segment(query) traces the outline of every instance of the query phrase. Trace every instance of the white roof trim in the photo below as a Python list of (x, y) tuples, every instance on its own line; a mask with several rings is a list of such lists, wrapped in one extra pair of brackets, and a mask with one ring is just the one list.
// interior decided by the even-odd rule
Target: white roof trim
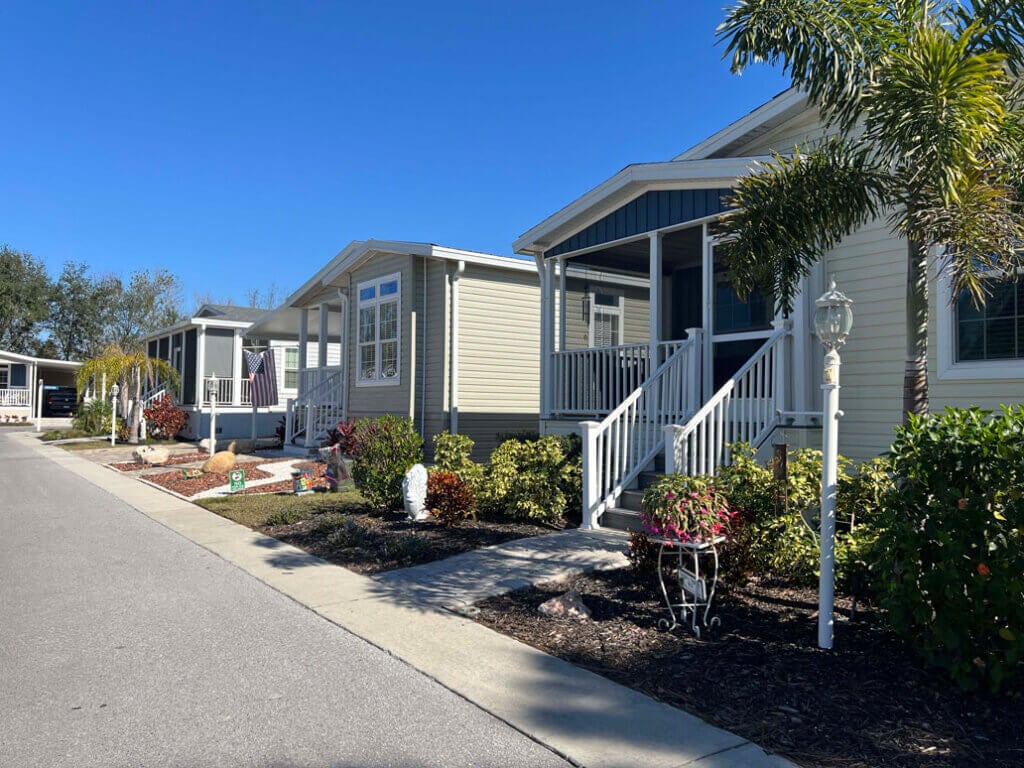
[(680, 154), (674, 157), (673, 161), (693, 160), (704, 159), (735, 142), (742, 140), (744, 136), (769, 122), (792, 112), (793, 116), (809, 106), (807, 96), (802, 92), (794, 88), (790, 88), (766, 103)]
[(83, 364), (81, 362), (58, 360), (45, 358), (41, 358), (0, 350), (0, 358), (21, 363), (38, 364), (60, 367), (79, 367)]
[(628, 166), (526, 232), (513, 243), (513, 249), (518, 253), (537, 255), (606, 215), (611, 211), (647, 191), (661, 189), (704, 188), (718, 186), (731, 186), (736, 180), (749, 173), (754, 163), (771, 159), (767, 157), (740, 157), (637, 164)]

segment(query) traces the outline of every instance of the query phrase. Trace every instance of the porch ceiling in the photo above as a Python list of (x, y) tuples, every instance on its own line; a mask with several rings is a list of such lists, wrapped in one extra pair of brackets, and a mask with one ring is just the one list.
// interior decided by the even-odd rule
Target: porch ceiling
[[(246, 333), (247, 337), (286, 340), (297, 340), (299, 336), (299, 330), (301, 319), (301, 309), (289, 307), (281, 307), (248, 329)], [(340, 310), (328, 310), (328, 341), (338, 342), (340, 337), (338, 331), (341, 319)], [(309, 312), (307, 327), (308, 341), (317, 341), (319, 336), (319, 322), (318, 311), (313, 310)]]
[[(570, 264), (581, 267), (590, 267), (646, 275), (649, 271), (650, 240), (645, 236), (639, 236), (636, 240), (593, 251), (569, 259)], [(663, 274), (671, 274), (677, 267), (699, 265), (702, 259), (703, 239), (703, 230), (700, 225), (668, 233), (663, 237), (662, 254), (662, 262)]]

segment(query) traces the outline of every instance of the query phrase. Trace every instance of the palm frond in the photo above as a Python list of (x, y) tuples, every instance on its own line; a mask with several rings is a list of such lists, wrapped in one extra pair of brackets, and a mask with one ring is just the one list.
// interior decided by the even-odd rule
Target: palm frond
[(741, 296), (747, 296), (755, 288), (772, 297), (777, 308), (788, 314), (792, 309), (799, 281), (823, 255), (844, 237), (876, 216), (885, 202), (888, 177), (886, 170), (877, 165), (868, 147), (840, 138), (832, 138), (792, 157), (776, 155), (770, 163), (762, 163), (739, 182), (731, 200), (734, 210), (722, 217), (718, 232), (728, 238), (722, 247), (733, 285)]
[(726, 20), (717, 29), (718, 42), (725, 42), (725, 57), (731, 57), (732, 72), (739, 74), (751, 63), (762, 62), (782, 66), (783, 72), (791, 77), (793, 85), (805, 91), (821, 111), (825, 119), (847, 130), (857, 120), (864, 86), (874, 80), (874, 69), (882, 54), (904, 40), (904, 28), (898, 21), (899, 8), (913, 3), (893, 3), (879, 0), (742, 0), (727, 10)]
[(945, 16), (954, 28), (960, 33), (969, 32), (970, 52), (994, 51), (1002, 53), (1006, 58), (1008, 69), (1014, 76), (1024, 72), (1024, 7), (1019, 0), (971, 0), (967, 2), (960, 2), (947, 6)]

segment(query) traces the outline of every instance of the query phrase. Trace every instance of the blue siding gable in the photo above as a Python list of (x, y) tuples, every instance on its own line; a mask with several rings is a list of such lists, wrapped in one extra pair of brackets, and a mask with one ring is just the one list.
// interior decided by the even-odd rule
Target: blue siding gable
[(728, 188), (698, 190), (664, 190), (647, 192), (546, 251), (545, 257), (557, 256), (665, 227), (696, 220), (728, 210), (727, 200), (733, 191)]

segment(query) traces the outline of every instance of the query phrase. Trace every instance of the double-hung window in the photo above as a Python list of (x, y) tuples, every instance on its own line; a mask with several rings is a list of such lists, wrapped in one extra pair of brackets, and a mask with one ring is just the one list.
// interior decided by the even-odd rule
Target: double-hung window
[(5, 389), (9, 388), (10, 377), (9, 372), (9, 366), (5, 365), (0, 365), (0, 389)]
[(590, 346), (595, 348), (617, 346), (622, 343), (622, 325), (623, 317), (621, 296), (612, 293), (598, 292), (591, 294), (590, 341)]
[(284, 389), (297, 389), (299, 376), (299, 347), (284, 347), (283, 382)]
[(357, 284), (358, 308), (358, 342), (357, 349), (358, 371), (358, 384), (398, 384), (400, 371), (400, 275), (394, 274)]

